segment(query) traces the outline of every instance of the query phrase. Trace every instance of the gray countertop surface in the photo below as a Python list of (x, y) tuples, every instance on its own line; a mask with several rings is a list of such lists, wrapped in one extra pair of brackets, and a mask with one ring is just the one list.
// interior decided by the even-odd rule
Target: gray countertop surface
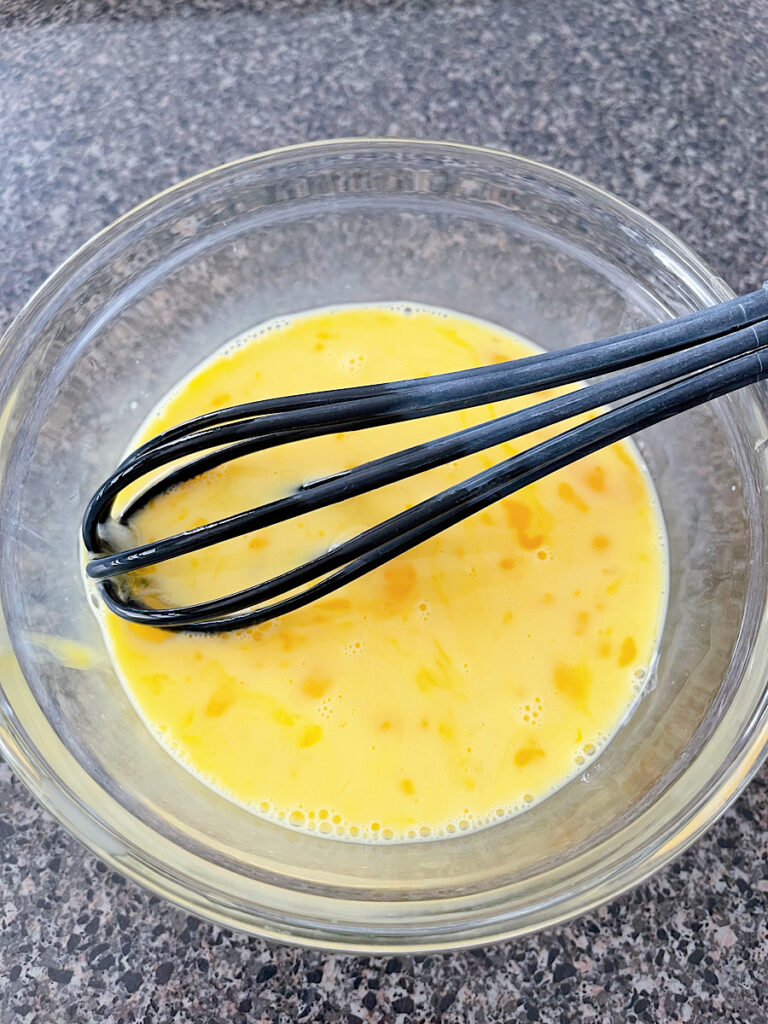
[[(764, 239), (768, 221), (768, 5), (764, 0), (641, 0), (495, 0), (427, 2), (152, 0), (41, 3), (7, 0), (0, 5), (0, 330), (54, 267), (81, 242), (141, 199), (207, 167), (265, 148), (312, 139), (350, 135), (395, 135), (450, 139), (510, 149), (585, 176), (635, 204), (681, 235), (737, 289), (755, 287), (768, 275)], [(0, 1021), (51, 1024), (68, 1021), (337, 1022), (581, 1022), (729, 1021), (753, 1024), (768, 1020), (768, 775), (764, 769), (706, 837), (646, 885), (596, 912), (551, 932), (483, 950), (422, 958), (358, 958), (276, 947), (192, 919), (111, 872), (45, 815), (4, 763), (0, 763)]]

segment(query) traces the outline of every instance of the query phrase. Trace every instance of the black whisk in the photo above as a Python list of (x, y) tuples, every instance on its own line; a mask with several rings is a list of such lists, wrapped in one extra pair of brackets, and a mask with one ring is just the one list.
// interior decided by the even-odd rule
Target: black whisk
[[(170, 629), (212, 633), (251, 626), (294, 610), (327, 595), (476, 512), (555, 471), (641, 429), (768, 376), (768, 284), (760, 290), (679, 319), (588, 344), (498, 364), (424, 378), (271, 399), (210, 412), (164, 432), (131, 453), (97, 491), (86, 508), (82, 530), (89, 557), (86, 573), (97, 582), (108, 609), (132, 622)], [(308, 482), (284, 498), (125, 552), (113, 550), (107, 539), (113, 532), (106, 528), (118, 496), (128, 485), (178, 460), (186, 460), (155, 481), (119, 513), (116, 521), (124, 525), (147, 503), (170, 488), (236, 458), (293, 441), (455, 411), (622, 371), (626, 372), (485, 423), (397, 452), (323, 479)], [(226, 597), (184, 607), (152, 609), (138, 601), (126, 582), (116, 585), (114, 578), (373, 490), (591, 410), (608, 406), (609, 410), (449, 488), (287, 572)]]

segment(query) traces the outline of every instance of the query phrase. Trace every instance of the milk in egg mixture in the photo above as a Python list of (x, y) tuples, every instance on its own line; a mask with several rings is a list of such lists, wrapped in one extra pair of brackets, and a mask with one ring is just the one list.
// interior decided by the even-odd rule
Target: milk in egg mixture
[[(209, 637), (133, 625), (102, 611), (102, 625), (115, 667), (138, 711), (163, 747), (208, 785), (259, 815), (322, 835), (368, 842), (434, 838), (498, 822), (540, 800), (578, 772), (622, 723), (654, 658), (663, 619), (667, 571), (663, 525), (651, 485), (632, 443), (622, 441), (487, 508), (324, 599), (259, 627)], [(442, 373), (533, 354), (534, 347), (492, 324), (431, 308), (356, 306), (322, 309), (277, 322), (232, 343), (192, 373), (150, 417), (135, 443), (203, 412), (264, 398)], [(134, 574), (138, 597), (155, 605), (196, 603), (251, 586), (563, 429), (561, 424), (359, 497)], [(241, 458), (155, 499), (131, 521), (137, 544), (158, 539), (278, 498), (301, 484), (543, 400), (540, 394), (411, 422), (312, 439)]]

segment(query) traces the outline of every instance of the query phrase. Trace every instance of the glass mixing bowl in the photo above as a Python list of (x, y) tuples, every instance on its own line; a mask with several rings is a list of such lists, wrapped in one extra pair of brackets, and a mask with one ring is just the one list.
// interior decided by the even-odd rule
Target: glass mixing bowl
[(131, 211), (84, 246), (36, 293), (5, 335), (0, 352), (0, 737), (5, 757), (48, 810), (111, 866), (196, 915), (271, 938), (342, 950), (432, 950), (487, 942), (552, 925), (606, 901), (642, 881), (691, 843), (730, 803), (758, 767), (768, 744), (766, 597), (767, 390), (757, 386), (644, 432), (638, 442), (655, 481), (668, 529), (671, 579), (668, 614), (655, 674), (629, 721), (581, 776), (516, 818), (470, 834), (415, 844), (361, 845), (301, 833), (252, 816), (202, 785), (163, 750), (144, 727), (111, 668), (80, 578), (79, 523), (84, 504), (158, 399), (208, 353), (259, 321), (313, 307), (360, 301), (413, 300), (492, 320), (549, 349), (575, 344), (690, 311), (732, 296), (726, 285), (677, 239), (621, 201), (564, 173), (498, 152), (442, 143), (352, 139), (290, 148), (236, 161), (185, 182)]

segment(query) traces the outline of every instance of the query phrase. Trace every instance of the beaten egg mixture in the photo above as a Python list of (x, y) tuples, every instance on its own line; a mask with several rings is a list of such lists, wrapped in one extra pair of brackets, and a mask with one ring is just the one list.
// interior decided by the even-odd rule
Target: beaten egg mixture
[[(260, 815), (321, 834), (364, 841), (420, 839), (472, 829), (506, 818), (548, 794), (581, 769), (626, 717), (654, 657), (665, 608), (666, 561), (663, 528), (653, 490), (632, 444), (621, 442), (503, 500), (323, 600), (260, 627), (218, 635), (175, 634), (133, 625), (105, 612), (101, 622), (115, 666), (140, 715), (167, 750), (206, 783)], [(136, 443), (204, 411), (273, 396), (422, 376), (530, 355), (534, 347), (491, 324), (430, 308), (355, 306), (321, 310), (273, 323), (232, 343), (191, 374), (148, 419)], [(250, 586), (554, 433), (555, 429), (525, 437), (361, 497), (134, 574), (133, 584), (150, 604), (191, 604)], [(417, 421), (313, 439), (242, 458), (155, 499), (131, 524), (137, 542), (150, 541), (277, 498), (297, 485), (529, 404), (541, 395)]]

